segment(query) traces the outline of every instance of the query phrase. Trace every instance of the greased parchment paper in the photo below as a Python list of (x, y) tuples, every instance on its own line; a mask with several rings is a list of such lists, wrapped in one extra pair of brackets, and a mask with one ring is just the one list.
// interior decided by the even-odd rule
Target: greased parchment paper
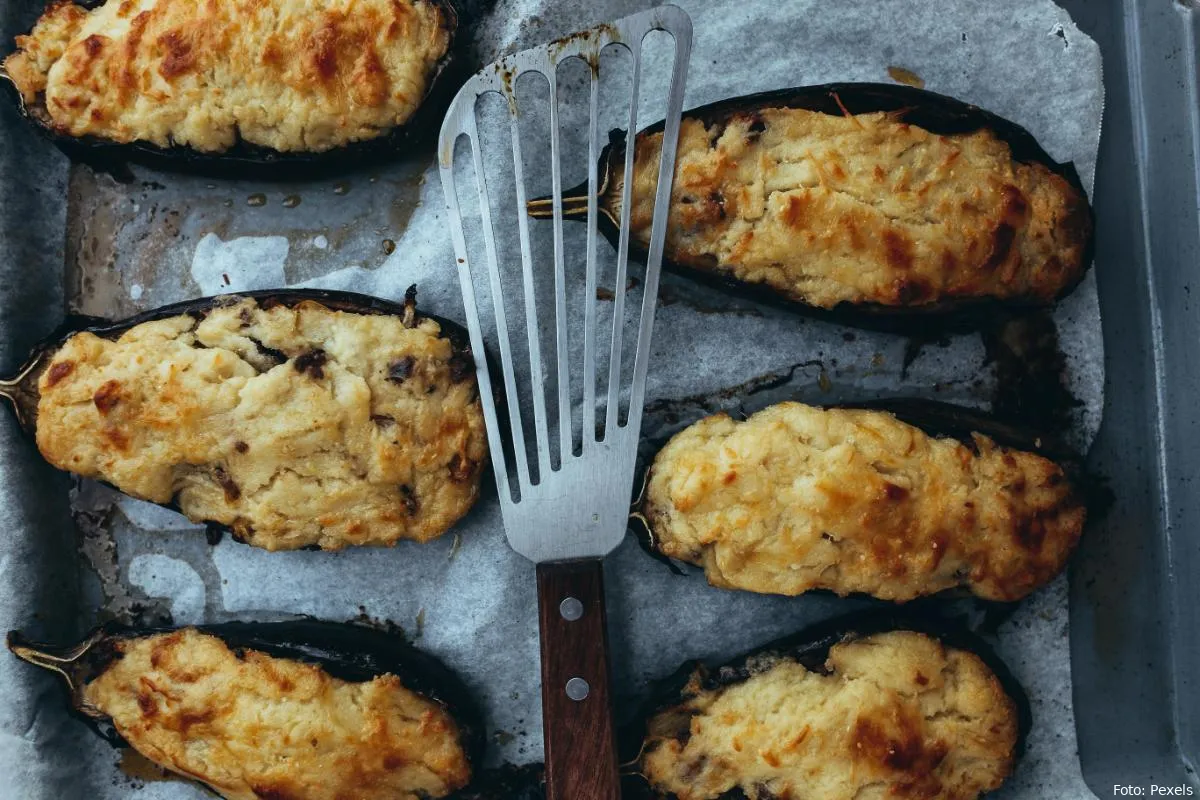
[[(69, 490), (77, 535), (64, 509), (70, 481), (50, 471), (7, 419), (0, 430), (0, 517), (7, 532), (0, 547), (0, 622), (61, 639), (78, 634), (101, 618), (169, 615), (178, 623), (309, 614), (323, 618), (388, 620), (461, 672), (484, 703), (492, 734), (493, 760), (540, 760), (539, 668), (533, 569), (505, 546), (493, 487), (462, 526), (431, 544), (335, 553), (267, 553), (228, 540), (210, 546), (201, 530), (175, 515), (86, 482)], [(421, 307), (454, 319), (463, 318), (443, 202), (431, 145), (405, 161), (324, 181), (289, 185), (224, 182), (134, 169), (131, 181), (74, 167), (66, 191), (66, 296), (73, 309), (112, 317), (204, 294), (295, 285), (340, 288), (399, 299), (408, 284), (419, 283)], [(680, 1), (693, 17), (696, 35), (685, 107), (762, 90), (833, 81), (889, 81), (889, 66), (910, 71), (930, 89), (980, 105), (1027, 127), (1054, 158), (1073, 162), (1091, 190), (1103, 99), (1099, 50), (1051, 0), (912, 2), (902, 0)], [(903, 338), (846, 329), (727, 298), (666, 275), (649, 377), (647, 434), (662, 434), (716, 408), (748, 408), (747, 384), (778, 383), (768, 397), (831, 401), (888, 394), (923, 394), (985, 407), (995, 387), (979, 336), (963, 336), (923, 349), (905, 372)], [(715, 590), (698, 574), (676, 577), (627, 540), (607, 566), (617, 694), (625, 707), (652, 680), (692, 657), (725, 657), (863, 603), (826, 597), (773, 598)], [(179, 782), (130, 777), (114, 751), (65, 715), (61, 695), (46, 676), (0, 653), (0, 765), (5, 797), (202, 798), (202, 790)], [(1065, 582), (1061, 579), (1028, 600), (999, 629), (999, 650), (1031, 695), (1035, 720), (1026, 755), (999, 798), (1087, 797), (1076, 759), (1068, 655)], [(4, 366), (52, 323), (44, 311), (58, 305), (63, 184), (57, 155), (12, 131), (3, 180), (35, 188), (31, 196), (3, 192)], [(467, 9), (467, 34), (481, 61), (644, 7), (649, 3), (503, 0), (490, 10)], [(1081, 402), (1070, 438), (1085, 446), (1098, 426), (1103, 378), (1097, 297), (1091, 277), (1054, 313), (1070, 389)]]

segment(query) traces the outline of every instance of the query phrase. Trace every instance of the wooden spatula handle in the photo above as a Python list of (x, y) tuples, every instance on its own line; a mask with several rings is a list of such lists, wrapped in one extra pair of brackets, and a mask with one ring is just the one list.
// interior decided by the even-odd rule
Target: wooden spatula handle
[(537, 571), (540, 627), (547, 800), (619, 800), (619, 786), (610, 687), (610, 672), (601, 560), (538, 564)]

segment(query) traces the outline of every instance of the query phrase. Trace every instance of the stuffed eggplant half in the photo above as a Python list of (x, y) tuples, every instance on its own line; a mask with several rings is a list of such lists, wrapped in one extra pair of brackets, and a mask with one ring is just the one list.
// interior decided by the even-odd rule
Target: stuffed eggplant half
[(702, 566), (712, 585), (789, 596), (820, 589), (845, 595), (858, 592), (897, 603), (959, 587), (992, 601), (1017, 601), (1058, 575), (1077, 543), (1087, 515), (1081, 472), (1069, 459), (1052, 460), (980, 414), (936, 403), (910, 403), (901, 411), (914, 425), (881, 408), (822, 408), (787, 401), (761, 411), (740, 422), (722, 414), (705, 418), (675, 435), (653, 458), (635, 519), (651, 549), (667, 557)]
[(107, 482), (132, 496), (176, 508), (193, 520), (230, 530), (237, 539), (271, 550), (393, 544), (402, 539), (425, 541), (441, 535), (466, 513), (476, 500), (488, 449), (467, 333), (449, 322), (417, 314), (413, 286), (402, 305), (360, 295), (314, 290), (252, 292), (174, 304), (122, 322), (69, 321), (66, 330), (40, 346), (18, 376), (0, 384), (46, 460), (60, 469)]
[(397, 136), (414, 117), (447, 62), (458, 19), (448, 0), (369, 0), (312, 4), (290, 0), (176, 0), (81, 2), (53, 1), (30, 33), (16, 38), (17, 49), (4, 61), (3, 70), (29, 120), (74, 154), (110, 152), (147, 157), (166, 166), (205, 162), (221, 155), (238, 162), (314, 163), (316, 154), (343, 155), (368, 143), (388, 142), (378, 150), (395, 149)]
[(942, 800), (971, 800), (999, 787), (1010, 774), (1029, 726), (1028, 704), (1021, 689), (985, 646), (965, 633), (932, 632), (927, 626), (855, 621), (848, 629), (843, 621), (775, 643), (719, 667), (690, 663), (659, 689), (640, 737), (629, 737), (641, 746), (635, 762), (639, 778), (625, 791), (625, 797), (682, 800), (775, 800), (792, 797), (819, 800), (861, 800), (865, 798), (938, 798)]
[[(904, 320), (927, 326), (931, 314), (971, 324), (964, 310), (987, 306), (1046, 306), (1068, 293), (1081, 279), (1091, 259), (1092, 217), (1086, 195), (1072, 166), (1056, 164), (1026, 131), (992, 114), (954, 99), (909, 87), (872, 84), (835, 84), (764, 93), (725, 101), (686, 112), (681, 128), (664, 263), (667, 267), (761, 299), (780, 301), (808, 312), (871, 327), (903, 326)], [(631, 220), (634, 248), (648, 246), (661, 142), (661, 124), (637, 134), (633, 159)], [(611, 238), (616, 233), (625, 187), (625, 137), (619, 131), (601, 156), (599, 198), (602, 225)], [(563, 210), (568, 218), (587, 218), (587, 184), (567, 192)], [(530, 203), (533, 216), (550, 217), (553, 205), (545, 198)]]
[(469, 782), (483, 745), (481, 721), (462, 684), (446, 667), (392, 635), (359, 626), (305, 620), (280, 623), (236, 623), (176, 629), (131, 630), (113, 626), (98, 630), (80, 644), (63, 648), (30, 643), (10, 632), (8, 646), (21, 659), (58, 673), (65, 683), (73, 709), (114, 744), (127, 744), (161, 767), (202, 783), (229, 800), (279, 797), (327, 800), (344, 797), (419, 800), (446, 797)]

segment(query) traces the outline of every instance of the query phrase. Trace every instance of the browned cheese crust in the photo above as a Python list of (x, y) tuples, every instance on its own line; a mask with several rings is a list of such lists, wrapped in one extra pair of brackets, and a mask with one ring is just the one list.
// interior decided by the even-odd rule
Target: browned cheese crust
[(334, 550), (350, 545), (390, 545), (402, 539), (426, 541), (443, 533), (468, 511), (478, 496), (487, 440), (472, 365), (429, 318), (408, 329), (400, 317), (332, 311), (316, 303), (262, 308), (252, 299), (234, 299), (198, 320), (187, 314), (137, 325), (114, 341), (88, 333), (73, 334), (58, 350), (40, 378), (36, 436), (39, 449), (52, 465), (88, 477), (106, 480), (130, 495), (163, 504), (174, 501), (191, 520), (221, 523), (246, 542), (271, 550), (316, 546)]
[(316, 4), (300, 0), (110, 0), (91, 12), (67, 0), (52, 4), (29, 35), (17, 37), (18, 49), (3, 64), (30, 109), (46, 118), (41, 120), (60, 133), (76, 137), (88, 135), (122, 143), (145, 141), (160, 146), (180, 145), (207, 152), (225, 151), (240, 140), (280, 151), (318, 152), (377, 136), (405, 122), (423, 100), (436, 67), (450, 47), (445, 12), (429, 0), (336, 0)]
[[(798, 109), (777, 108), (733, 117), (722, 127), (685, 117), (681, 130), (666, 249), (667, 258), (683, 266), (761, 286), (806, 305), (828, 309), (842, 303), (919, 307), (977, 299), (1049, 303), (1081, 276), (1091, 225), (1086, 198), (1063, 178), (1041, 165), (1015, 163), (1008, 146), (987, 129), (967, 135), (940, 136), (881, 113), (839, 116)], [(637, 137), (632, 222), (637, 239), (648, 243), (662, 134)], [(617, 159), (604, 203), (619, 209), (624, 159)]]
[(878, 634), (832, 647), (823, 673), (811, 672), (790, 658), (764, 658), (755, 664), (747, 681), (705, 690), (699, 673), (693, 674), (680, 705), (661, 711), (650, 720), (640, 770), (655, 790), (678, 800), (717, 800), (738, 789), (750, 800), (917, 800), (970, 800), (998, 787), (1011, 772), (1018, 732), (1017, 709), (994, 675), (975, 654), (948, 648), (923, 634), (904, 631)]
[(395, 675), (382, 675), (368, 682), (352, 683), (334, 678), (315, 665), (272, 657), (253, 650), (234, 653), (218, 638), (189, 628), (171, 633), (118, 641), (119, 658), (82, 690), (84, 703), (110, 717), (121, 737), (146, 757), (171, 771), (204, 782), (228, 800), (291, 798), (298, 800), (421, 800), (442, 797), (470, 782), (471, 766), (460, 742), (458, 726), (440, 704), (405, 688)]
[(781, 403), (737, 423), (725, 414), (708, 417), (677, 434), (658, 454), (652, 466), (643, 507), (658, 550), (670, 557), (703, 566), (712, 585), (789, 596), (821, 588), (841, 594), (862, 593), (899, 602), (961, 586), (986, 599), (1017, 601), (1058, 574), (1078, 541), (1087, 511), (1061, 467), (1045, 457), (1000, 446), (976, 433), (972, 447), (949, 438), (934, 438), (882, 411), (815, 408), (798, 403)]

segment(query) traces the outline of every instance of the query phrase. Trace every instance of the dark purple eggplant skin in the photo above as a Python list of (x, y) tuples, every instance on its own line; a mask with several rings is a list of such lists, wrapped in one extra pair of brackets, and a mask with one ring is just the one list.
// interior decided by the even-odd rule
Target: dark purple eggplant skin
[[(940, 615), (935, 611), (898, 611), (869, 609), (822, 622), (789, 636), (768, 643), (722, 663), (708, 663), (698, 660), (684, 662), (676, 672), (652, 685), (642, 708), (633, 721), (618, 733), (622, 765), (634, 765), (623, 772), (622, 797), (626, 800), (675, 800), (674, 795), (665, 796), (657, 792), (639, 775), (631, 772), (640, 756), (649, 720), (660, 711), (677, 705), (685, 699), (683, 689), (698, 669), (704, 689), (711, 690), (743, 683), (755, 674), (754, 661), (766, 655), (792, 658), (812, 672), (822, 672), (830, 650), (834, 645), (889, 631), (912, 631), (928, 635), (948, 647), (973, 653), (995, 674), (1004, 691), (1013, 701), (1017, 711), (1018, 731), (1015, 753), (1016, 760), (1023, 754), (1033, 719), (1029, 700), (1023, 688), (989, 643), (966, 627), (961, 621)], [(736, 789), (721, 796), (720, 800), (745, 800), (745, 794)]]
[[(128, 164), (140, 164), (154, 169), (226, 179), (250, 179), (285, 182), (319, 179), (343, 173), (350, 170), (394, 161), (426, 144), (438, 131), (445, 110), (464, 77), (456, 45), (460, 24), (460, 14), (455, 0), (428, 0), (442, 10), (450, 40), (446, 54), (436, 67), (422, 104), (403, 125), (378, 137), (320, 153), (282, 152), (240, 141), (228, 150), (218, 153), (205, 153), (182, 146), (160, 147), (148, 142), (117, 143), (97, 137), (77, 137), (61, 134), (50, 127), (27, 107), (12, 81), (0, 70), (0, 81), (19, 113), (40, 136), (55, 145), (69, 158), (118, 177), (129, 177)], [(106, 0), (76, 0), (75, 4), (89, 10), (105, 4)]]
[[(1038, 454), (1058, 464), (1081, 497), (1090, 514), (1095, 507), (1103, 503), (1104, 491), (1098, 480), (1088, 474), (1084, 467), (1082, 457), (1056, 436), (1031, 430), (1020, 425), (999, 419), (980, 410), (922, 398), (892, 398), (883, 400), (838, 404), (827, 408), (861, 409), (886, 412), (936, 438), (952, 438), (974, 449), (973, 433), (983, 434), (1002, 446)], [(650, 469), (658, 452), (667, 443), (665, 439), (651, 443), (652, 452), (644, 461), (631, 505), (629, 528), (645, 552), (679, 575), (689, 574), (658, 550), (655, 544), (655, 534), (642, 511), (645, 491), (650, 477)], [(826, 590), (814, 590), (825, 595)]]
[[(199, 631), (219, 637), (234, 651), (255, 650), (271, 656), (314, 664), (335, 678), (350, 682), (365, 682), (384, 674), (395, 674), (407, 689), (441, 704), (459, 725), (461, 742), (472, 765), (481, 765), (485, 744), (485, 730), (480, 709), (459, 677), (433, 656), (417, 649), (399, 636), (376, 628), (350, 623), (337, 623), (307, 618), (280, 622), (234, 622), (195, 626)], [(171, 632), (180, 628), (168, 627), (137, 628), (111, 623), (94, 630), (81, 643), (63, 646), (32, 643), (15, 630), (8, 633), (7, 646), (18, 658), (58, 673), (65, 687), (72, 712), (115, 747), (127, 746), (106, 717), (81, 705), (82, 687), (105, 671), (117, 656), (115, 645), (120, 640)]]
[[(908, 123), (940, 135), (966, 134), (987, 128), (1008, 145), (1016, 162), (1041, 164), (1070, 183), (1083, 197), (1087, 195), (1074, 164), (1055, 162), (1027, 130), (987, 110), (944, 95), (904, 85), (875, 83), (833, 83), (764, 92), (728, 99), (686, 111), (683, 115), (711, 125), (764, 108), (798, 108), (833, 115), (891, 112)], [(831, 309), (815, 307), (786, 298), (773, 290), (663, 259), (663, 268), (731, 295), (797, 312), (812, 318), (871, 330), (926, 336), (974, 331), (1008, 316), (1037, 306), (985, 298), (967, 298), (913, 308), (872, 303), (842, 303)], [(599, 160), (599, 195), (605, 192), (613, 164), (623, 163), (627, 132), (615, 129)], [(564, 218), (586, 220), (587, 182), (564, 192)], [(601, 209), (598, 227), (614, 247), (618, 246), (619, 222)], [(547, 197), (529, 201), (533, 216), (548, 216)], [(1085, 276), (1093, 260), (1094, 236), (1089, 239), (1079, 280)], [(644, 248), (631, 240), (630, 255), (644, 261)], [(1055, 301), (1067, 296), (1078, 286), (1078, 281), (1064, 288)], [(642, 130), (643, 134), (662, 131), (662, 121)], [(1094, 213), (1088, 204), (1090, 227), (1094, 230)]]
[[(420, 313), (416, 308), (417, 286), (408, 287), (403, 303), (350, 292), (316, 289), (259, 290), (207, 297), (167, 305), (118, 321), (77, 315), (68, 317), (58, 329), (35, 347), (24, 363), (13, 375), (0, 379), (0, 395), (8, 400), (22, 429), (31, 439), (35, 436), (39, 378), (59, 348), (71, 336), (85, 331), (104, 338), (115, 339), (136, 325), (185, 314), (201, 319), (209, 310), (246, 298), (253, 298), (263, 309), (277, 306), (294, 307), (306, 302), (314, 302), (333, 310), (361, 314), (387, 315), (410, 319), (413, 327), (425, 318), (439, 323), (443, 336), (450, 340), (455, 355), (463, 360), (464, 368), (474, 371), (474, 359), (467, 330), (459, 324), (439, 316)], [(219, 540), (218, 534), (228, 533), (236, 540), (231, 528), (215, 523), (208, 523), (210, 538)], [(505, 408), (502, 395), (497, 389), (495, 401), (501, 412)], [(172, 502), (163, 506), (178, 511)]]

